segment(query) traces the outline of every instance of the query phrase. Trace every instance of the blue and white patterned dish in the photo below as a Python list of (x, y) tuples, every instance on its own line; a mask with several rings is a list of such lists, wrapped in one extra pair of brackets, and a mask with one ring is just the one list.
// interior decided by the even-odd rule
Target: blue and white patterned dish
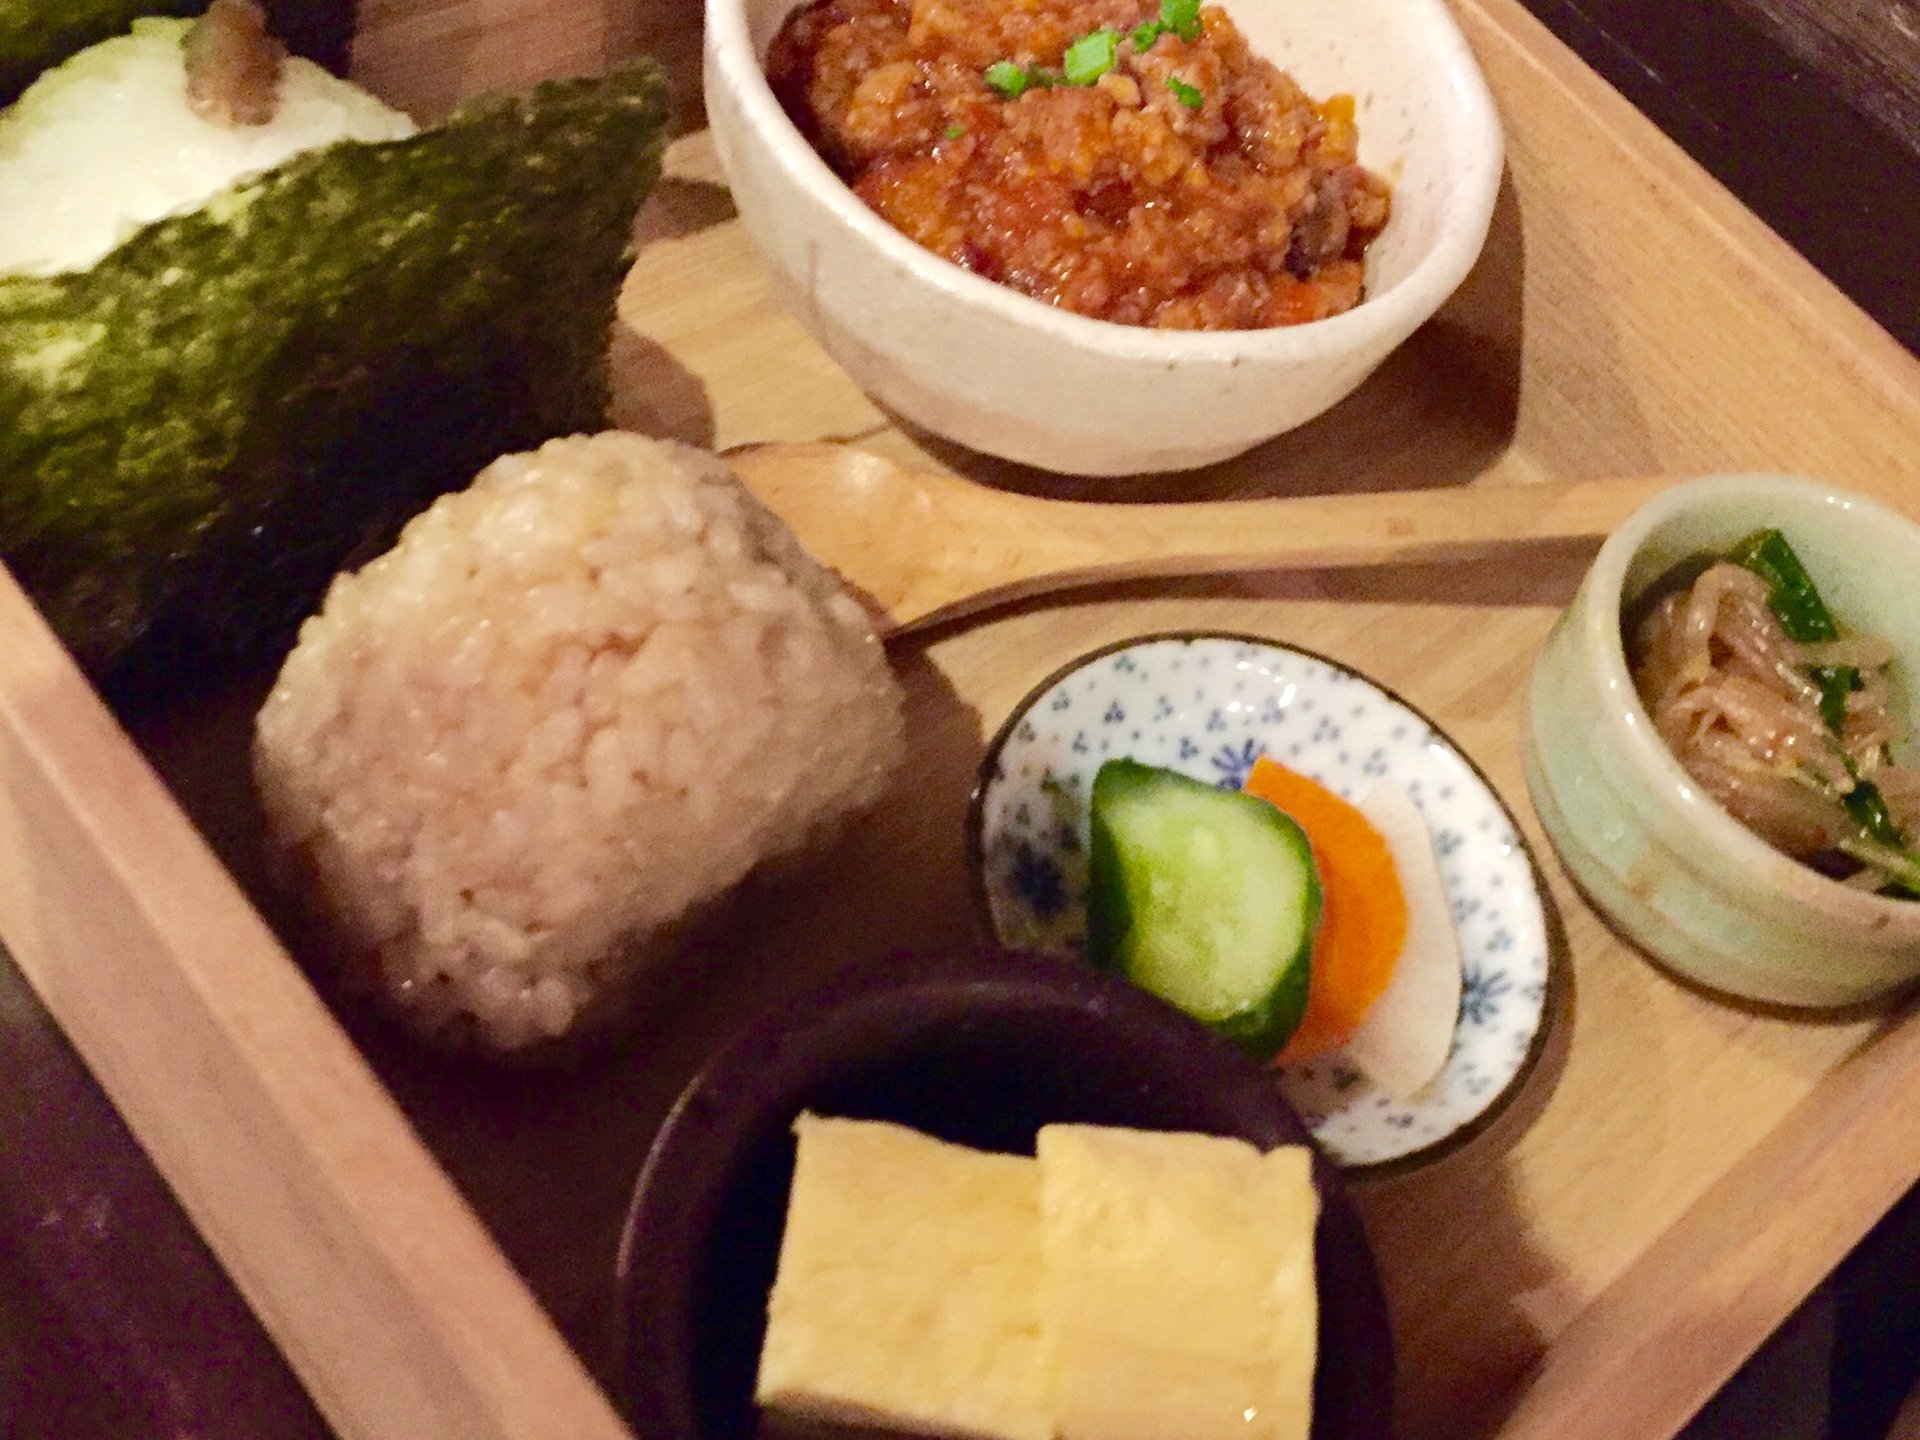
[(1101, 762), (1119, 756), (1172, 768), (1227, 788), (1238, 788), (1263, 753), (1350, 799), (1379, 779), (1399, 786), (1426, 817), (1463, 949), (1463, 999), (1452, 1051), (1440, 1075), (1410, 1103), (1391, 1098), (1338, 1056), (1276, 1071), (1282, 1090), (1330, 1156), (1351, 1169), (1401, 1168), (1436, 1156), (1482, 1126), (1519, 1088), (1541, 1048), (1551, 976), (1548, 928), (1531, 856), (1504, 804), (1468, 760), (1425, 717), (1363, 676), (1317, 655), (1253, 637), (1182, 633), (1130, 641), (1086, 656), (1044, 682), (1006, 722), (988, 750), (970, 814), (970, 855), (977, 903), (994, 938), (1003, 946), (1080, 957), (1085, 943), (1087, 798)]

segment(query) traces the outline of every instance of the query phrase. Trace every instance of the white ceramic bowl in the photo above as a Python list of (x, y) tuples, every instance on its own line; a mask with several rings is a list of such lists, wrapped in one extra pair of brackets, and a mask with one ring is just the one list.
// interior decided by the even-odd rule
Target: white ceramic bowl
[(1910, 727), (1920, 728), (1920, 591), (1920, 526), (1874, 503), (1800, 479), (1750, 475), (1711, 478), (1680, 486), (1644, 507), (1607, 541), (1544, 650), (1534, 674), (1525, 752), (1529, 789), (1553, 844), (1584, 891), (1630, 939), (1675, 971), (1717, 991), (1792, 1007), (1834, 1007), (1873, 999), (1920, 977), (1920, 902), (1875, 897), (1841, 886), (1768, 846), (1697, 788), (1656, 733), (1629, 679), (1620, 614), (1673, 566), (1703, 553), (1720, 552), (1759, 528), (1778, 527), (1798, 552), (1842, 628), (1889, 637)]
[(1502, 173), (1502, 136), (1488, 90), (1444, 0), (1223, 0), (1257, 52), (1289, 71), (1314, 95), (1355, 94), (1363, 161), (1394, 183), (1392, 219), (1368, 253), (1368, 297), (1349, 313), (1300, 326), (1244, 332), (1174, 333), (1091, 320), (1047, 305), (951, 265), (894, 230), (836, 178), (789, 121), (763, 77), (764, 54), (786, 17), (807, 0), (706, 0), (706, 108), (739, 212), (785, 303), (833, 357), (877, 400), (928, 430), (984, 452), (1066, 473), (1112, 475), (1190, 468), (1234, 455), (1317, 416), (1352, 391), (1451, 294), (1470, 270), (1485, 240)]

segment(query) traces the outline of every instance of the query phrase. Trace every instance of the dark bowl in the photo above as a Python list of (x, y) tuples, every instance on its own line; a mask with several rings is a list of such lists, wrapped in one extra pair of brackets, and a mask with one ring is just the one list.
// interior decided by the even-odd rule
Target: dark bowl
[[(678, 1100), (642, 1168), (620, 1250), (618, 1319), (625, 1406), (639, 1440), (747, 1440), (754, 1432), (753, 1388), (795, 1154), (790, 1126), (800, 1111), (898, 1122), (975, 1147), (1030, 1154), (1040, 1125), (1068, 1121), (1240, 1136), (1261, 1149), (1312, 1142), (1265, 1072), (1198, 1024), (1138, 989), (1084, 967), (1024, 956), (902, 957), (841, 975), (801, 1001), (756, 1019), (715, 1055)], [(1313, 1440), (1387, 1440), (1391, 1409), (1392, 1341), (1384, 1300), (1364, 1233), (1331, 1165), (1316, 1152), (1313, 1175), (1323, 1204), (1316, 1240), (1321, 1360), (1315, 1378)]]

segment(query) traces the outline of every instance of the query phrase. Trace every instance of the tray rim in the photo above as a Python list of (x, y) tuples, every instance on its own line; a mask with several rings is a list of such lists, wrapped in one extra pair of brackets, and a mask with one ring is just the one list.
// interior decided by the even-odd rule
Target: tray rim
[(1920, 401), (1920, 359), (1870, 316), (1576, 53), (1518, 0), (1448, 0), (1471, 40), (1488, 29), (1498, 34), (1541, 75), (1551, 80), (1571, 107), (1591, 114), (1597, 127), (1619, 140), (1622, 153), (1660, 187), (1687, 194), (1698, 218), (1710, 223), (1724, 245), (1752, 273), (1760, 273), (1795, 299), (1795, 328), (1830, 339), (1839, 338), (1854, 352), (1848, 370), (1889, 396), (1911, 404)]
[(620, 1440), (628, 1431), (351, 1041), (6, 571), (0, 570), (0, 914), (0, 938), (342, 1440), (463, 1435), (485, 1440), (563, 1433), (587, 1440)]

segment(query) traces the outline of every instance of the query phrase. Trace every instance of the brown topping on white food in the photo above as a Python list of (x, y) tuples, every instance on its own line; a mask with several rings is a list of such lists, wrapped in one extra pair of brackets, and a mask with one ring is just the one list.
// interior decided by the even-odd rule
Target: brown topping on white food
[(269, 31), (266, 14), (256, 0), (214, 0), (210, 8), (189, 32), (185, 46), (188, 101), (195, 113), (212, 122), (228, 126), (265, 124), (272, 120), (277, 110), (279, 78), (287, 47)]

